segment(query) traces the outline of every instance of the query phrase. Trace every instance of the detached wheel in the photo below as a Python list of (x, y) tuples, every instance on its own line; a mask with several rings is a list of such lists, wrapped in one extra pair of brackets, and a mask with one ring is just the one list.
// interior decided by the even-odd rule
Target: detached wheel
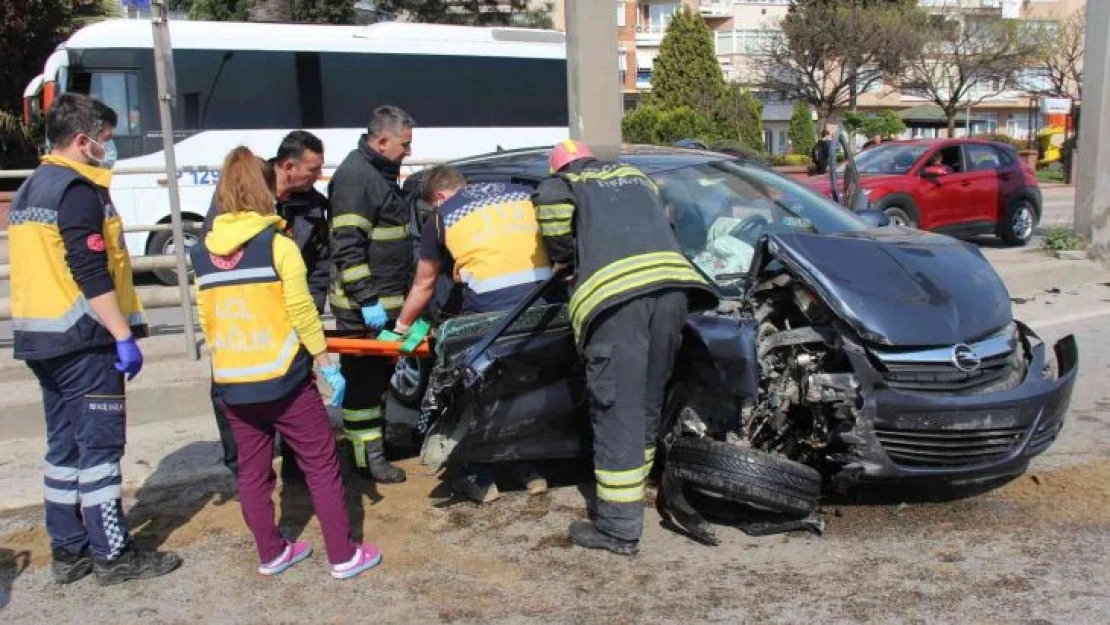
[(1027, 244), (1033, 235), (1037, 220), (1036, 209), (1028, 199), (1022, 199), (1011, 206), (1006, 216), (997, 226), (999, 238), (1006, 244), (1012, 246), (1023, 246)]
[[(147, 247), (147, 254), (152, 256), (165, 255), (172, 255), (176, 253), (172, 231), (160, 231), (154, 233)], [(171, 269), (159, 269), (152, 272), (158, 281), (167, 286), (178, 286), (176, 270)], [(199, 241), (198, 230), (186, 227), (183, 234), (186, 256), (190, 249)], [(186, 220), (184, 224), (195, 224), (199, 226), (200, 222)], [(189, 280), (193, 279), (193, 270), (189, 268)]]
[(890, 220), (890, 225), (903, 226), (910, 228), (916, 228), (917, 224), (904, 209), (894, 206), (883, 208), (883, 212), (887, 215)]
[(407, 408), (419, 409), (429, 382), (432, 364), (431, 360), (407, 356), (399, 360), (391, 381), (390, 390), (396, 400)]
[(733, 501), (784, 514), (801, 517), (807, 516), (816, 509), (821, 492), (822, 476), (818, 471), (805, 465), (757, 450), (742, 448), (708, 439), (694, 438), (677, 438), (667, 454), (667, 468), (692, 487)]

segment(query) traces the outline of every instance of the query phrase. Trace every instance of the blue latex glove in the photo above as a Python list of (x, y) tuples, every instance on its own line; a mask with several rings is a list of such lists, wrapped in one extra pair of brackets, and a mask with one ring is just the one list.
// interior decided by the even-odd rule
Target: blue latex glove
[(346, 383), (338, 365), (330, 365), (325, 367), (321, 367), (320, 371), (326, 382), (332, 390), (332, 397), (330, 404), (334, 407), (341, 407), (345, 393)]
[(126, 374), (128, 381), (133, 380), (138, 374), (142, 368), (144, 359), (136, 341), (132, 336), (124, 340), (116, 342), (117, 361), (114, 366), (116, 370)]
[(370, 306), (365, 306), (361, 308), (362, 316), (366, 325), (374, 330), (380, 330), (385, 326), (388, 320), (386, 312), (381, 303), (376, 303)]

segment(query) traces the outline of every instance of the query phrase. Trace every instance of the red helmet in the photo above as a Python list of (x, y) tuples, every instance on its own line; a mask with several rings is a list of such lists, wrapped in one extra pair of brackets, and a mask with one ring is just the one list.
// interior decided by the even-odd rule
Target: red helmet
[(561, 142), (554, 147), (549, 158), (549, 167), (551, 173), (556, 173), (572, 162), (584, 158), (594, 158), (594, 154), (582, 141), (568, 139)]

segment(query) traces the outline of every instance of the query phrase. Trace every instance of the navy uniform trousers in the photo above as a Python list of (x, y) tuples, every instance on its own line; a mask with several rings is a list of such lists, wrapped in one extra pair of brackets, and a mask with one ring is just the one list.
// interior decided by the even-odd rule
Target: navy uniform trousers
[(52, 547), (76, 553), (90, 546), (94, 558), (109, 561), (119, 555), (130, 539), (122, 508), (120, 461), (124, 452), (126, 418), (124, 376), (114, 368), (117, 356), (112, 345), (72, 353), (53, 359), (28, 361), (42, 388), (48, 439), (48, 448), (45, 459), (45, 516)]

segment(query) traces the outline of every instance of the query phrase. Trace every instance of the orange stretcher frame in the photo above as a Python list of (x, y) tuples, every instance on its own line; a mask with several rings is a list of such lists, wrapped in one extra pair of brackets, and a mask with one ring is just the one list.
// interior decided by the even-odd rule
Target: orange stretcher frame
[(424, 339), (410, 352), (401, 352), (402, 342), (394, 341), (387, 341), (365, 338), (337, 337), (328, 337), (327, 342), (328, 352), (349, 355), (373, 357), (399, 358), (403, 356), (430, 357), (432, 353), (428, 339)]

